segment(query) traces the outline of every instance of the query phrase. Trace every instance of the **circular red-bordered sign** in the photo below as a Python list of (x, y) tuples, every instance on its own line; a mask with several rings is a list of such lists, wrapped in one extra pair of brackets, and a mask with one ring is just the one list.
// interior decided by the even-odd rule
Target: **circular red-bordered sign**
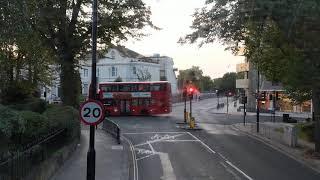
[(101, 102), (94, 100), (89, 100), (81, 104), (80, 109), (80, 117), (81, 121), (87, 125), (97, 125), (103, 121), (105, 117), (105, 113), (103, 104)]

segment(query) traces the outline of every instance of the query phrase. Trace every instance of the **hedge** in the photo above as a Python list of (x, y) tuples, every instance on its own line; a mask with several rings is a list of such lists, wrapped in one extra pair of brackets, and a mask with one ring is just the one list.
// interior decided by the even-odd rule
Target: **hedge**
[(314, 134), (315, 128), (315, 123), (302, 123), (297, 125), (298, 131), (298, 137), (307, 141), (311, 142), (315, 142)]
[(51, 105), (43, 114), (44, 115), (48, 118), (48, 120), (50, 128), (58, 129), (65, 128), (67, 129), (67, 136), (70, 138), (75, 138), (80, 136), (80, 129), (79, 114), (77, 110), (70, 106), (55, 105)]
[[(61, 106), (57, 105), (51, 106), (42, 114), (34, 112), (28, 111), (18, 111), (2, 105), (0, 103), (0, 134), (2, 142), (8, 142), (5, 144), (0, 144), (2, 146), (9, 146), (15, 149), (27, 144), (41, 137), (45, 136), (49, 133), (61, 129), (66, 129), (65, 136), (66, 140), (70, 140), (74, 138), (79, 138), (80, 134), (80, 125), (78, 111), (71, 107), (67, 106)], [(0, 148), (1, 149), (8, 149), (6, 148)]]
[(44, 100), (37, 98), (30, 98), (21, 103), (14, 104), (7, 106), (9, 107), (16, 110), (23, 111), (30, 111), (39, 113), (43, 113), (47, 108), (47, 104)]

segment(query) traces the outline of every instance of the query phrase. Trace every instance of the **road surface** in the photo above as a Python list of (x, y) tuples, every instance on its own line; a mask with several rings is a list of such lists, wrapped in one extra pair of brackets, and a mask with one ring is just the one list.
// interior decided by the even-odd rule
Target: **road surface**
[[(133, 180), (205, 180), (215, 179), (222, 180), (226, 179), (269, 180), (273, 179), (286, 180), (298, 180), (302, 179), (315, 180), (320, 180), (319, 174), (282, 153), (263, 143), (247, 136), (235, 130), (231, 126), (232, 124), (242, 122), (242, 116), (238, 115), (229, 115), (216, 113), (216, 99), (208, 99), (193, 103), (193, 113), (197, 122), (204, 130), (193, 131), (181, 129), (176, 123), (183, 121), (183, 105), (175, 105), (171, 114), (151, 117), (112, 117), (111, 119), (118, 123), (122, 130), (124, 139), (130, 144), (132, 151), (131, 175)], [(254, 121), (256, 117), (250, 116), (247, 121)], [(263, 117), (262, 121), (270, 120), (269, 117)]]

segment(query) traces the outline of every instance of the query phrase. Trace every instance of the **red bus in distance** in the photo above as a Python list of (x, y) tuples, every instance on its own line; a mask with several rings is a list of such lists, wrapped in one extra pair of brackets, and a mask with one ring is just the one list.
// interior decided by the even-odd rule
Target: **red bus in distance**
[(171, 86), (169, 82), (165, 81), (156, 81), (152, 82), (108, 82), (99, 84), (99, 100), (103, 103), (105, 108), (105, 112), (107, 116), (128, 115), (146, 115), (167, 114), (172, 111), (171, 92)]

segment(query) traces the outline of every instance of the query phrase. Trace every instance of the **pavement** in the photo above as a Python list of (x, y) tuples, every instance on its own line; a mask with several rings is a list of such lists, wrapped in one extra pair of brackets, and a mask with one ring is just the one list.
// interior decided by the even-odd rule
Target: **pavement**
[[(115, 139), (110, 135), (106, 133), (103, 130), (97, 129), (95, 135), (96, 164), (96, 180), (129, 180), (129, 175), (128, 156), (126, 146), (122, 145), (118, 145)], [(86, 180), (87, 156), (89, 137), (89, 132), (88, 128), (84, 128), (86, 129), (81, 130), (81, 134), (80, 143), (77, 148), (73, 155), (67, 160), (57, 173), (53, 176), (51, 180)]]
[[(226, 105), (223, 107), (218, 109), (216, 108), (212, 109), (212, 113), (222, 114), (226, 114), (228, 111), (228, 114), (237, 115), (243, 115), (243, 109), (240, 110), (242, 111), (238, 111), (238, 108), (243, 105), (239, 103), (239, 101), (238, 100), (235, 107), (234, 104), (233, 98), (229, 98), (229, 106), (227, 109), (227, 99), (226, 97), (222, 97), (220, 98), (219, 99), (219, 103), (223, 103)], [(275, 115), (278, 119), (279, 117), (282, 118), (283, 114), (289, 114), (290, 117), (297, 118), (297, 120), (303, 120), (307, 118), (312, 118), (312, 114), (307, 112), (287, 112), (277, 111), (276, 110)], [(272, 114), (270, 113), (261, 113), (260, 111), (260, 116), (264, 116), (269, 117), (271, 118)], [(247, 112), (246, 115), (249, 116), (256, 116), (256, 112)], [(213, 99), (217, 100), (217, 98), (211, 98)], [(217, 106), (217, 101), (216, 104)]]

